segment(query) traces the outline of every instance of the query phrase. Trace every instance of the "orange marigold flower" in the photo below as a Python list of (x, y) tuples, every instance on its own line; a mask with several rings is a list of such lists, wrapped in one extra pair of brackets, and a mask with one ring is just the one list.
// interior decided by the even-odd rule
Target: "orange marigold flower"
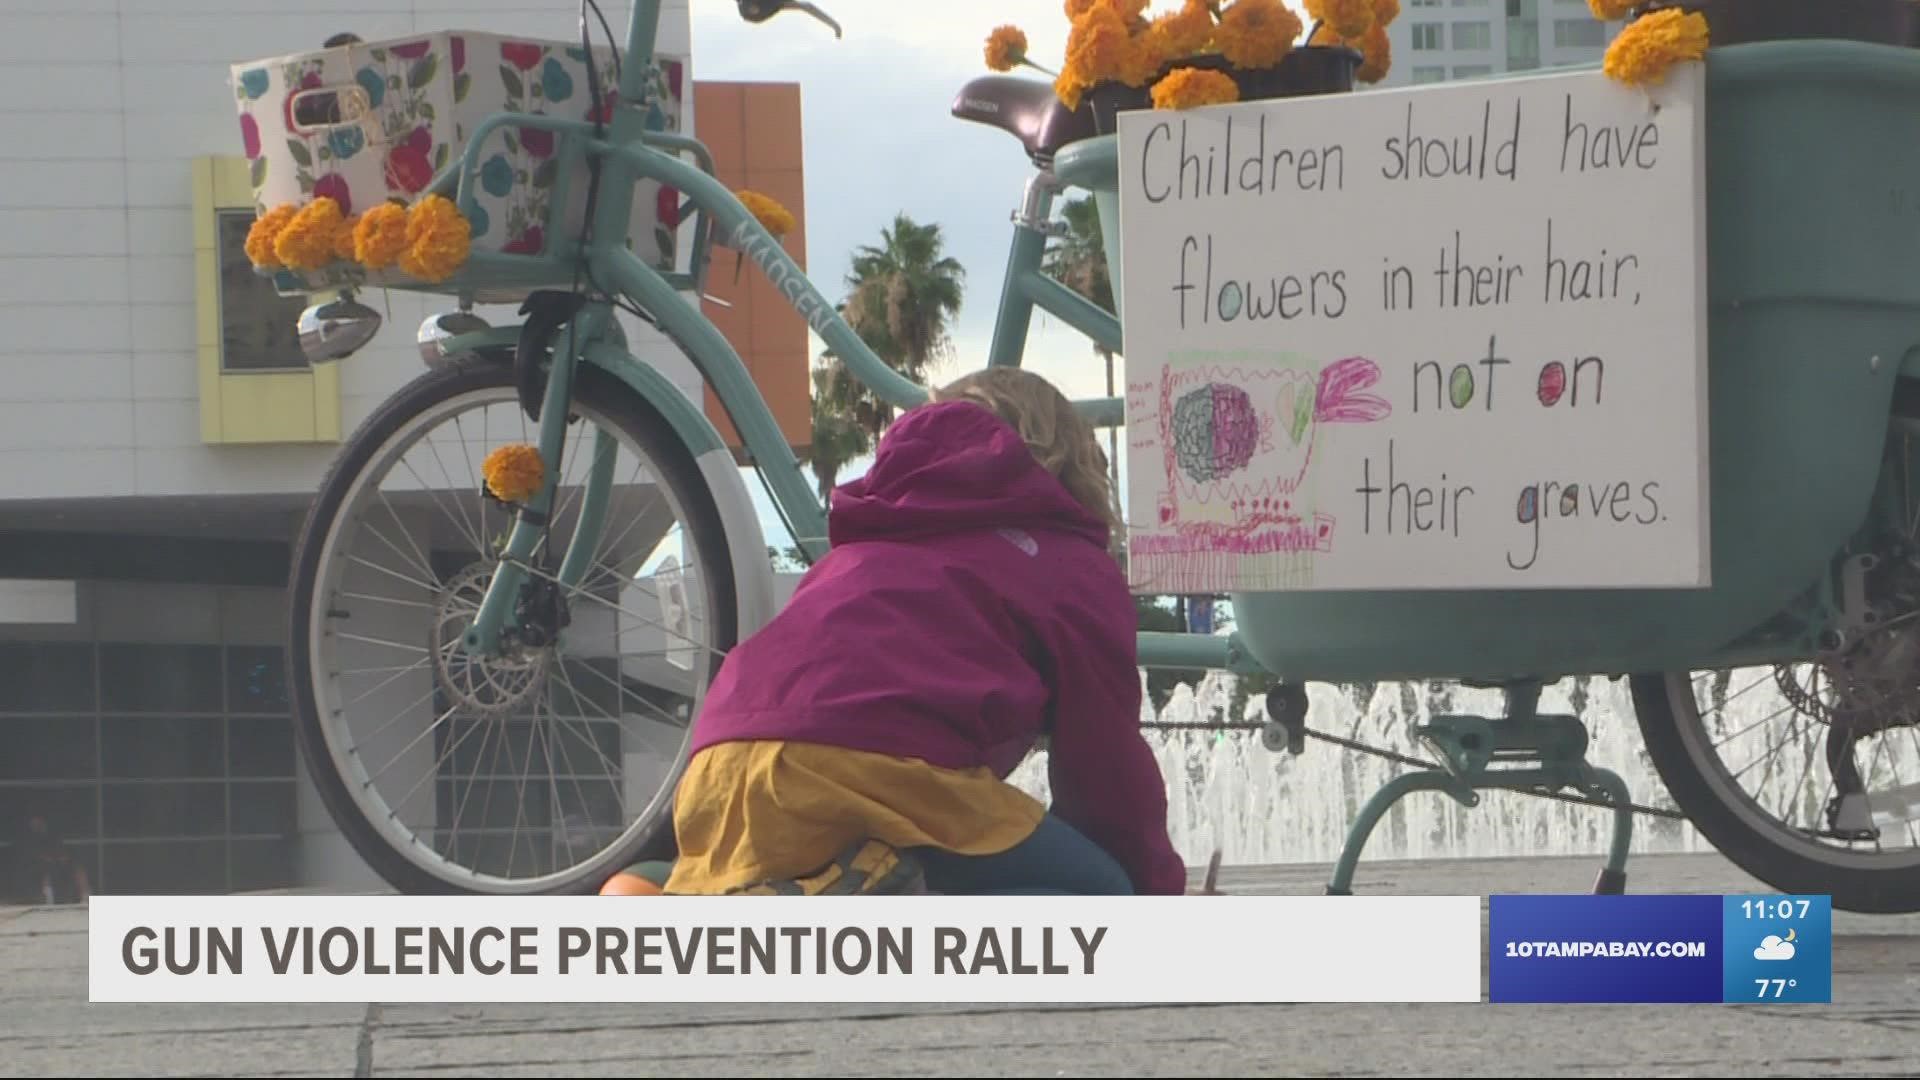
[(1401, 11), (1400, 0), (1374, 0), (1373, 4), (1374, 20), (1375, 25), (1384, 28), (1389, 26), (1399, 15)]
[(497, 498), (506, 503), (523, 503), (539, 492), (544, 482), (545, 468), (537, 448), (527, 444), (509, 444), (498, 447), (487, 455), (482, 464), (482, 473), (487, 489)]
[(1074, 72), (1076, 80), (1090, 87), (1103, 82), (1120, 78), (1126, 69), (1132, 53), (1132, 41), (1120, 14), (1111, 8), (1102, 6), (1094, 8), (1075, 24), (1067, 45), (1067, 70)]
[(1119, 15), (1124, 23), (1131, 23), (1144, 20), (1144, 12), (1151, 0), (1066, 0), (1064, 7), (1067, 19), (1071, 22), (1076, 22), (1091, 11), (1098, 8), (1110, 9)]
[(355, 256), (354, 233), (361, 216), (355, 215), (342, 219), (335, 230), (332, 241), (332, 254), (337, 261), (353, 261)]
[(735, 191), (736, 196), (766, 230), (776, 238), (782, 237), (798, 224), (793, 214), (773, 198), (751, 190)]
[(1390, 71), (1391, 55), (1390, 42), (1385, 25), (1375, 23), (1358, 43), (1364, 59), (1355, 74), (1357, 80), (1370, 84), (1379, 82)]
[(354, 231), (354, 255), (357, 261), (370, 269), (379, 270), (392, 266), (407, 248), (407, 207), (401, 203), (389, 201), (373, 207), (361, 215)]
[(313, 270), (326, 266), (334, 260), (334, 240), (343, 218), (339, 203), (330, 197), (321, 196), (300, 210), (277, 235), (274, 242), (274, 251), (281, 264), (299, 270)]
[(1130, 39), (1126, 58), (1117, 77), (1123, 83), (1132, 87), (1142, 87), (1154, 80), (1169, 61), (1176, 59), (1176, 55), (1167, 49), (1165, 41), (1158, 35), (1149, 30)]
[(1702, 59), (1709, 44), (1709, 26), (1703, 14), (1670, 7), (1630, 21), (1607, 49), (1602, 68), (1610, 78), (1632, 85), (1657, 84), (1664, 80), (1667, 70), (1676, 62)]
[(1215, 26), (1212, 14), (1204, 0), (1187, 0), (1178, 10), (1165, 13), (1153, 19), (1150, 33), (1167, 59), (1191, 55), (1204, 51), (1212, 41)]
[(1616, 21), (1626, 18), (1640, 0), (1588, 0), (1588, 5), (1593, 15), (1601, 21)]
[(470, 251), (471, 226), (448, 198), (435, 194), (425, 197), (408, 211), (406, 227), (406, 247), (399, 257), (399, 267), (406, 273), (427, 282), (445, 281), (464, 264)]
[(1092, 84), (1082, 80), (1070, 65), (1056, 79), (1054, 84), (1056, 96), (1070, 111), (1079, 109), (1084, 93), (1092, 88)]
[(298, 212), (298, 207), (290, 203), (277, 206), (258, 216), (250, 228), (243, 248), (251, 262), (257, 267), (263, 269), (277, 269), (284, 265), (275, 252), (275, 243), (279, 234)]
[(1154, 107), (1158, 109), (1186, 109), (1239, 101), (1239, 88), (1235, 80), (1227, 74), (1212, 70), (1192, 68), (1178, 68), (1156, 83), (1151, 92)]
[(1313, 31), (1308, 40), (1309, 46), (1336, 47), (1345, 44), (1341, 38), (1325, 23), (1320, 23)]
[(1374, 24), (1374, 14), (1371, 0), (1324, 0), (1324, 22), (1343, 40), (1351, 42), (1361, 41)]
[(1238, 68), (1265, 69), (1278, 64), (1289, 52), (1303, 28), (1300, 17), (1278, 0), (1236, 0), (1223, 9), (1214, 39), (1224, 57)]
[(1318, 21), (1325, 21), (1325, 0), (1304, 0), (1303, 6), (1309, 18)]
[(1012, 25), (1004, 25), (993, 30), (989, 36), (985, 48), (985, 62), (990, 69), (1003, 72), (1011, 70), (1025, 59), (1028, 48), (1028, 39), (1022, 30)]

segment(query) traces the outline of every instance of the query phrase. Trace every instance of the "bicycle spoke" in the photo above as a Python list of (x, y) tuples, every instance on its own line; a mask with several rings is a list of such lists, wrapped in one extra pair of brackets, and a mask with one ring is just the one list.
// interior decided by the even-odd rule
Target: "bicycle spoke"
[(525, 819), (527, 771), (531, 768), (534, 743), (540, 727), (537, 716), (528, 722), (528, 734), (526, 751), (516, 788), (513, 806), (515, 817), (507, 864), (510, 873), (514, 864), (514, 856), (517, 852), (520, 833), (519, 827)]
[(428, 660), (424, 658), (414, 664), (395, 669), (393, 673), (377, 684), (358, 695), (351, 701), (345, 703), (346, 707), (355, 704), (389, 685), (409, 672), (426, 668), (430, 669)]
[[(591, 825), (590, 801), (580, 784), (564, 739), (555, 739), (552, 744), (558, 747), (559, 753), (565, 760), (566, 769), (582, 808), (583, 815)], [(623, 792), (610, 773), (608, 779), (615, 795), (616, 807), (623, 819), (627, 811)], [(569, 837), (566, 842), (569, 855), (573, 853), (573, 845)], [(600, 752), (595, 741), (595, 752), (600, 753), (604, 761), (604, 753)], [(554, 783), (556, 793), (558, 788), (557, 779)], [(564, 821), (564, 812), (560, 815)]]
[(408, 652), (415, 652), (426, 654), (430, 652), (426, 647), (372, 637), (344, 631), (334, 631), (336, 636), (342, 639), (372, 644)]
[[(383, 535), (381, 531), (368, 524), (365, 528), (403, 560), (413, 559), (412, 565), (419, 570), (429, 579), (437, 579), (438, 575), (433, 571), (431, 559), (413, 543), (410, 534), (405, 533), (411, 553), (402, 551)], [(402, 525), (402, 520), (398, 512), (393, 509), (383, 492), (379, 494), (382, 506), (392, 518), (396, 525)]]
[(435, 592), (437, 587), (433, 584), (409, 577), (399, 572), (355, 555), (349, 555), (348, 558), (363, 565), (421, 589), (429, 594)]
[[(1811, 777), (1814, 763), (1818, 753), (1815, 739), (1809, 739), (1803, 754), (1803, 769), (1798, 782), (1795, 786), (1784, 791), (1782, 800), (1783, 820), (1792, 821), (1790, 815), (1792, 806), (1799, 801)], [(1797, 734), (1799, 726), (1800, 715), (1796, 712), (1794, 728)]]
[[(600, 758), (607, 771), (607, 777), (612, 780), (616, 772), (620, 771), (620, 766), (607, 757), (592, 735), (591, 724), (582, 719), (561, 716), (556, 708), (554, 712), (555, 719), (563, 723), (570, 720), (580, 724), (589, 745)], [(556, 673), (567, 688), (575, 701), (580, 701), (600, 712), (602, 717), (619, 725), (622, 718), (609, 713), (604, 709), (584, 697), (573, 684), (570, 678), (562, 671)]]
[(345, 669), (337, 674), (341, 677), (353, 675), (369, 675), (414, 670), (424, 665), (427, 661), (421, 660), (409, 665), (386, 665), (373, 667)]
[[(485, 551), (485, 545), (479, 526), (470, 519), (456, 496), (453, 507), (458, 511), (458, 517), (446, 510), (437, 489), (429, 483), (403, 458), (400, 462), (417, 481), (433, 503), (464, 537), (472, 543), (475, 551)], [(429, 442), (429, 447), (438, 461), (438, 449)], [(443, 476), (447, 472), (442, 462)]]
[(346, 598), (358, 599), (373, 603), (379, 603), (434, 610), (436, 605), (423, 601), (396, 597), (390, 597), (364, 593), (343, 591), (340, 595)]
[(1791, 727), (1787, 737), (1777, 742), (1770, 743), (1761, 756), (1751, 761), (1733, 774), (1735, 780), (1763, 761), (1771, 760), (1772, 755), (1778, 750), (1785, 746), (1795, 732)]
[[(1795, 709), (1790, 703), (1756, 720), (1735, 732), (1714, 743), (1716, 748), (1730, 743), (1741, 735), (1779, 716), (1783, 713)], [(1759, 680), (1753, 685), (1760, 685)]]
[[(484, 523), (486, 504), (483, 492), (484, 476), (473, 460), (460, 418), (455, 417), (455, 426), (458, 433), (463, 463), (467, 470), (461, 475), (468, 479), (465, 488), (473, 493), (478, 520)], [(488, 432), (492, 409), (482, 411), (482, 445), (492, 447)], [(486, 551), (485, 535), (480, 533), (476, 551)], [(456, 486), (455, 491), (462, 490)]]
[[(449, 845), (457, 844), (459, 823), (476, 785), (473, 778), (469, 778), (468, 782), (461, 786), (461, 793), (448, 834)], [(474, 725), (487, 733), (476, 756), (476, 766), (480, 757), (484, 755), (491, 739), (492, 723), (490, 718), (483, 718)], [(485, 819), (485, 805), (481, 810), (483, 822)], [(437, 765), (435, 773), (440, 771)]]
[(639, 695), (628, 691), (625, 684), (590, 666), (586, 666), (584, 670), (612, 687), (619, 694), (629, 696), (642, 708), (650, 709), (659, 715), (667, 726), (684, 728), (685, 724), (679, 717)]

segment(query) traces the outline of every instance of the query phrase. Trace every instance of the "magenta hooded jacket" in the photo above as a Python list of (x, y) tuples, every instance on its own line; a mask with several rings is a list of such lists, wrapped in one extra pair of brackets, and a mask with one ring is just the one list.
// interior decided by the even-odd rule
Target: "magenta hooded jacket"
[(781, 740), (822, 744), (912, 758), (955, 770), (987, 766), (1004, 780), (1044, 733), (1049, 739), (1051, 811), (1114, 856), (1141, 894), (1183, 894), (1187, 873), (1168, 836), (1165, 781), (1142, 735), (1135, 606), (1118, 563), (1106, 550), (1105, 530), (1033, 456), (1016, 432), (995, 414), (967, 401), (919, 406), (890, 425), (868, 474), (835, 490), (831, 504), (828, 554), (812, 567), (780, 614), (727, 655), (695, 726), (693, 751), (730, 740)]

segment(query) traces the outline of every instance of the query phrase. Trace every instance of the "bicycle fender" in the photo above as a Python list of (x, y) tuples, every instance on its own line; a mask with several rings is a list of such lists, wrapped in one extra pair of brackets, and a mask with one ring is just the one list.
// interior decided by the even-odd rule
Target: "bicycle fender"
[(651, 365), (643, 364), (619, 347), (602, 341), (588, 346), (585, 358), (622, 381), (660, 413), (695, 459), (717, 508), (728, 545), (736, 587), (739, 641), (765, 625), (777, 611), (776, 592), (764, 532), (733, 454), (713, 424), (688, 396)]
[(766, 557), (767, 546), (761, 524), (732, 452), (723, 445), (696, 457), (696, 461), (708, 482), (725, 530), (736, 583), (738, 619), (738, 640), (743, 640), (764, 626), (778, 611), (771, 561)]

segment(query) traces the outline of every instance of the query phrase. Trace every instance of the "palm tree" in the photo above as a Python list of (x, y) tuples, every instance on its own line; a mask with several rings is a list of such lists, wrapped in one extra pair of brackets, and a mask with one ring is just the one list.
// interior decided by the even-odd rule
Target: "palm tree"
[[(1045, 271), (1087, 299), (1109, 311), (1113, 309), (1113, 296), (1096, 206), (1090, 197), (1082, 197), (1062, 203), (1062, 217), (1068, 229), (1068, 233), (1047, 251), (1043, 265)], [(1096, 346), (1101, 355), (1112, 356), (1110, 350)]]
[(828, 500), (841, 468), (873, 449), (873, 437), (859, 421), (846, 399), (846, 389), (854, 384), (842, 365), (830, 353), (824, 358), (827, 362), (813, 369), (812, 430), (809, 460), (822, 501)]
[[(862, 245), (854, 254), (842, 316), (880, 360), (916, 383), (927, 384), (929, 371), (951, 351), (950, 330), (962, 304), (965, 270), (958, 261), (944, 254), (944, 240), (937, 224), (921, 225), (901, 212), (883, 231), (879, 245)], [(812, 444), (808, 456), (823, 501), (829, 497), (842, 468), (867, 453), (894, 416), (894, 409), (854, 378), (841, 359), (829, 349), (812, 372)]]
[[(850, 292), (842, 311), (848, 323), (880, 358), (913, 382), (927, 384), (929, 372), (951, 352), (951, 329), (963, 302), (965, 270), (957, 260), (944, 254), (944, 241), (938, 224), (920, 224), (899, 212), (890, 226), (883, 228), (880, 245), (864, 245), (855, 251), (847, 282)], [(837, 395), (852, 401), (857, 419), (876, 438), (892, 418), (893, 410), (856, 385), (836, 388)], [(842, 368), (835, 380), (852, 384)]]

